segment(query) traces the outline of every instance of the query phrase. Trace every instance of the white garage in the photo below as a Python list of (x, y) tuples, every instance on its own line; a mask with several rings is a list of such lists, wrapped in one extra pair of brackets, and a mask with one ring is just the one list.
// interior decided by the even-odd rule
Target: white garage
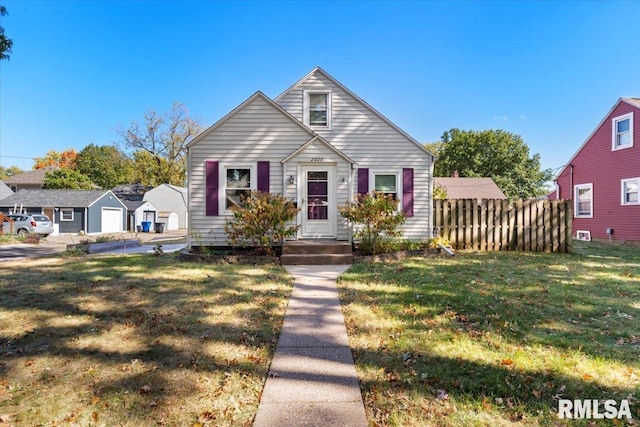
[(120, 208), (110, 208), (102, 207), (101, 225), (101, 229), (102, 233), (112, 233), (121, 232), (124, 230), (123, 225), (123, 210)]

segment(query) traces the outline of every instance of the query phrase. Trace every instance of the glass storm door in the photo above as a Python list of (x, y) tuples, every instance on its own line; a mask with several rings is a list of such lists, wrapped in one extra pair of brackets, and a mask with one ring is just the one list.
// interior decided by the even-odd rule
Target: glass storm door
[(334, 166), (303, 166), (302, 171), (303, 185), (302, 204), (303, 210), (302, 214), (303, 218), (302, 231), (303, 237), (312, 238), (335, 237), (335, 222), (336, 218), (335, 205)]

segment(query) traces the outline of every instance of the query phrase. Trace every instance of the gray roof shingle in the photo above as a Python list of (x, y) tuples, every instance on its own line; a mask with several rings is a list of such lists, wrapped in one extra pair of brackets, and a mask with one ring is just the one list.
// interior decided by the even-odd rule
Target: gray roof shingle
[(46, 172), (57, 169), (53, 167), (48, 167), (46, 168), (38, 169), (24, 172), (7, 178), (3, 181), (8, 185), (26, 185), (28, 184), (33, 185), (38, 184), (42, 185), (44, 182)]
[(17, 206), (60, 207), (87, 207), (105, 194), (108, 190), (48, 190), (42, 189), (40, 190), (21, 190), (14, 194), (4, 199), (0, 200), (0, 206), (9, 207)]

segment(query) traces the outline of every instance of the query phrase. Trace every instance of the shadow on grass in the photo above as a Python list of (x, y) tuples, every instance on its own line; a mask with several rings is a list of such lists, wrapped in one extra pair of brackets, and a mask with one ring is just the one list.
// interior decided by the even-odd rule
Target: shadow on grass
[[(0, 312), (5, 320), (0, 320), (0, 373), (7, 381), (1, 385), (12, 392), (0, 399), (0, 404), (18, 420), (39, 420), (28, 416), (25, 404), (39, 388), (51, 390), (71, 388), (67, 412), (86, 421), (97, 408), (86, 401), (101, 401), (100, 416), (125, 425), (142, 425), (161, 419), (180, 424), (192, 424), (203, 411), (215, 425), (249, 425), (254, 414), (241, 414), (239, 419), (228, 415), (238, 403), (228, 403), (230, 396), (235, 394), (238, 402), (245, 401), (256, 410), (260, 393), (283, 321), (286, 299), (291, 289), (291, 280), (278, 267), (218, 266), (179, 262), (172, 256), (133, 255), (124, 257), (99, 257), (37, 261), (31, 265), (5, 264), (0, 280)], [(228, 391), (223, 405), (185, 403), (208, 394), (213, 395), (222, 388)], [(53, 372), (46, 380), (33, 382), (34, 373), (45, 372)], [(43, 409), (57, 403), (38, 400)], [(173, 410), (158, 402), (176, 404)], [(221, 407), (219, 415), (215, 411), (212, 407)], [(237, 385), (228, 384), (234, 377)]]
[[(542, 412), (549, 423), (557, 409), (557, 398), (584, 399), (619, 399), (638, 394), (640, 301), (640, 252), (630, 248), (617, 253), (596, 251), (586, 254), (460, 253), (454, 258), (415, 258), (404, 261), (355, 266), (340, 279), (340, 290), (352, 342), (360, 343), (354, 348), (355, 363), (365, 373), (361, 383), (369, 415), (382, 425), (387, 425), (379, 410), (398, 417), (403, 411), (389, 404), (393, 399), (384, 398), (385, 390), (395, 396), (407, 393), (434, 402), (439, 390), (444, 390), (451, 397), (481, 411), (489, 406), (505, 416), (507, 421), (519, 421), (523, 415), (532, 419)], [(619, 370), (628, 369), (615, 385), (604, 385), (595, 379), (609, 368)], [(587, 361), (583, 367), (558, 368), (552, 360), (566, 358)], [(596, 366), (601, 372), (583, 373), (589, 366)], [(482, 354), (464, 354), (478, 350)]]

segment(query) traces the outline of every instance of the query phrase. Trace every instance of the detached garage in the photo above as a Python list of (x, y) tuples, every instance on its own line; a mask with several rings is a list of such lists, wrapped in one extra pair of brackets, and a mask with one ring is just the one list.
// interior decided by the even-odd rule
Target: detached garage
[(22, 190), (0, 201), (0, 208), (3, 212), (16, 211), (45, 214), (52, 220), (57, 233), (70, 233), (74, 234), (82, 232), (89, 234), (118, 233), (125, 231), (127, 208), (110, 190), (46, 190)]

